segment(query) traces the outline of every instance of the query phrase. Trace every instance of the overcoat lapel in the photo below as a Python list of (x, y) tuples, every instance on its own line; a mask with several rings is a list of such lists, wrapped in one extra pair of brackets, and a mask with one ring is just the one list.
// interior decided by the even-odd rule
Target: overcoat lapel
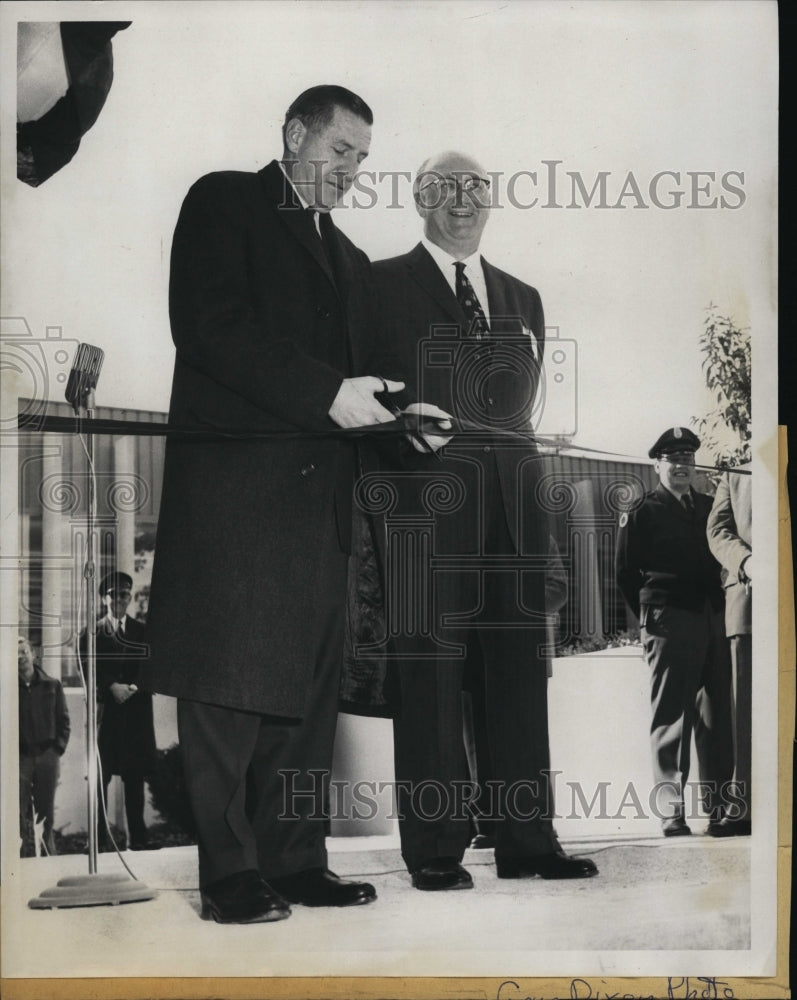
[(288, 181), (277, 161), (273, 161), (259, 173), (271, 199), (275, 206), (275, 211), (278, 217), (295, 238), (313, 258), (329, 280), (336, 292), (341, 297), (332, 268), (323, 248), (320, 237), (313, 233), (308, 225), (308, 217), (299, 201), (294, 188)]

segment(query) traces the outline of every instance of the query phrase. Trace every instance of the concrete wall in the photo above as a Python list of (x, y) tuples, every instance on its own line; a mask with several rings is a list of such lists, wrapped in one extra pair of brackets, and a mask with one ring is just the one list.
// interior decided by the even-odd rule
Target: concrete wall
[[(637, 647), (624, 651), (611, 650), (556, 660), (549, 686), (550, 743), (559, 836), (567, 838), (605, 834), (628, 835), (657, 834), (659, 822), (653, 817), (640, 817), (639, 802), (646, 813), (652, 781), (648, 737), (650, 711), (647, 667)], [(332, 833), (339, 836), (393, 833), (396, 828), (390, 784), (393, 778), (392, 727), (389, 720), (340, 715), (333, 765)], [(85, 712), (81, 691), (66, 689), (74, 734), (62, 762), (62, 776), (57, 796), (56, 825), (69, 832), (85, 829), (86, 802), (84, 722)], [(157, 746), (165, 749), (177, 740), (175, 705), (171, 698), (154, 697)], [(124, 827), (120, 779), (113, 778), (110, 791), (111, 816), (118, 826)], [(157, 817), (149, 807), (146, 821), (151, 822)]]
[[(87, 825), (87, 764), (85, 734), (85, 703), (82, 690), (75, 688), (65, 688), (72, 727), (70, 742), (61, 761), (61, 775), (56, 797), (55, 826), (65, 833), (72, 833), (85, 830)], [(156, 742), (159, 748), (165, 749), (177, 740), (175, 701), (169, 697), (154, 696), (154, 707)], [(123, 788), (119, 777), (113, 777), (109, 789), (109, 814), (113, 823), (124, 830)], [(145, 820), (149, 824), (157, 819), (156, 815), (147, 801)]]

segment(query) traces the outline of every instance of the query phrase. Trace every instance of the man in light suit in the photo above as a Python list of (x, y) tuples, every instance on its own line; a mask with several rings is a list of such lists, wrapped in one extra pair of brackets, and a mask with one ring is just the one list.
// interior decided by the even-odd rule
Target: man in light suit
[(737, 815), (730, 816), (730, 807), (720, 823), (714, 825), (709, 832), (715, 837), (742, 836), (751, 834), (751, 753), (752, 731), (752, 586), (753, 576), (752, 553), (752, 482), (748, 465), (725, 473), (720, 481), (707, 524), (707, 535), (710, 549), (723, 568), (725, 595), (725, 615), (726, 633), (729, 638), (733, 673), (733, 719), (735, 762), (733, 779), (739, 802), (733, 807)]
[[(463, 673), (468, 651), (476, 645), (483, 665), (486, 726), (497, 796), (496, 862), (498, 877), (574, 878), (596, 874), (594, 863), (563, 854), (551, 822), (545, 645), (544, 577), (550, 533), (533, 496), (540, 469), (530, 421), (545, 336), (543, 311), (538, 291), (481, 259), (477, 251), (489, 213), (489, 183), (483, 168), (469, 156), (448, 151), (425, 162), (414, 181), (415, 206), (424, 223), (424, 238), (410, 253), (374, 264), (383, 325), (401, 366), (393, 374), (407, 382), (407, 395), (432, 402), (454, 417), (453, 437), (446, 427), (425, 434), (432, 455), (409, 449), (393, 483), (396, 516), (423, 520), (436, 509), (430, 545), (439, 567), (426, 576), (424, 539), (399, 551), (387, 549), (386, 596), (389, 613), (405, 615), (406, 628), (392, 629), (401, 703), (394, 725), (395, 759), (402, 854), (417, 890), (470, 889), (473, 880), (461, 863), (469, 838), (468, 810), (461, 802), (467, 783), (462, 714)], [(421, 589), (407, 598), (413, 580)]]
[(340, 86), (320, 86), (301, 94), (285, 113), (282, 157), (257, 173), (219, 172), (200, 178), (185, 198), (175, 232), (171, 254), (170, 317), (176, 356), (170, 411), (174, 433), (168, 440), (148, 622), (152, 655), (143, 679), (151, 690), (177, 697), (179, 737), (198, 836), (202, 916), (226, 923), (279, 920), (289, 915), (290, 901), (315, 907), (366, 904), (376, 897), (372, 884), (341, 880), (327, 869), (323, 788), (316, 779), (329, 774), (336, 720), (355, 458), (353, 442), (339, 431), (395, 419), (374, 397), (375, 391), (403, 388), (366, 372), (376, 336), (368, 259), (333, 224), (329, 214), (350, 186), (370, 146), (372, 112), (361, 98)]

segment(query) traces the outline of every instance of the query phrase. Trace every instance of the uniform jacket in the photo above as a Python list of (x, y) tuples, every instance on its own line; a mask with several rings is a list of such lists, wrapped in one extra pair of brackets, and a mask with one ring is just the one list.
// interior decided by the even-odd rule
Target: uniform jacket
[(713, 498), (691, 490), (695, 510), (688, 512), (664, 486), (659, 484), (656, 489), (645, 496), (639, 507), (621, 517), (616, 554), (616, 577), (618, 586), (632, 611), (639, 618), (641, 605), (666, 606), (699, 611), (707, 598), (715, 611), (722, 609), (723, 599), (719, 565), (709, 550), (706, 534), (706, 525)]
[(315, 663), (317, 549), (330, 523), (336, 523), (344, 552), (349, 546), (354, 449), (327, 414), (345, 376), (358, 371), (375, 334), (367, 258), (322, 215), (333, 270), (310, 220), (275, 160), (258, 173), (223, 172), (202, 177), (187, 193), (176, 228), (171, 254), (170, 317), (176, 353), (169, 421), (187, 432), (168, 441), (148, 620), (151, 658), (144, 675), (150, 690), (222, 706), (301, 718)]
[(29, 686), (19, 682), (19, 752), (26, 755), (36, 755), (52, 747), (61, 756), (64, 752), (69, 740), (71, 725), (65, 697), (61, 683), (44, 672), (39, 666), (35, 666), (32, 680)]
[(721, 478), (708, 520), (707, 530), (710, 549), (723, 568), (722, 573), (726, 598), (726, 632), (728, 636), (752, 633), (752, 590), (741, 565), (752, 552), (752, 480), (750, 476), (728, 472)]
[[(152, 772), (156, 750), (154, 729), (152, 695), (141, 687), (141, 671), (148, 650), (146, 625), (141, 622), (126, 616), (123, 635), (114, 634), (110, 620), (104, 617), (98, 624), (96, 643), (97, 656), (96, 673), (98, 702), (101, 707), (98, 741), (104, 776), (108, 777), (113, 774), (136, 774), (147, 775)], [(109, 689), (113, 683), (134, 684), (140, 689), (122, 704), (118, 703)]]

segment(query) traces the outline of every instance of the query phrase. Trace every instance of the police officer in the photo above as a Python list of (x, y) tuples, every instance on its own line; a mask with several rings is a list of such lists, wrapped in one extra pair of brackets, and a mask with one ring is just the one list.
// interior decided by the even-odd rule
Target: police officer
[(629, 607), (639, 619), (645, 656), (650, 668), (652, 711), (651, 737), (655, 786), (655, 806), (665, 837), (691, 834), (685, 815), (685, 788), (689, 776), (691, 739), (694, 732), (701, 777), (698, 797), (710, 817), (709, 832), (723, 817), (723, 802), (734, 770), (731, 717), (731, 667), (723, 620), (724, 599), (719, 566), (709, 549), (705, 531), (713, 498), (694, 490), (695, 453), (701, 445), (697, 436), (686, 427), (669, 427), (649, 450), (660, 484), (633, 510), (621, 515), (616, 556), (617, 583)]

